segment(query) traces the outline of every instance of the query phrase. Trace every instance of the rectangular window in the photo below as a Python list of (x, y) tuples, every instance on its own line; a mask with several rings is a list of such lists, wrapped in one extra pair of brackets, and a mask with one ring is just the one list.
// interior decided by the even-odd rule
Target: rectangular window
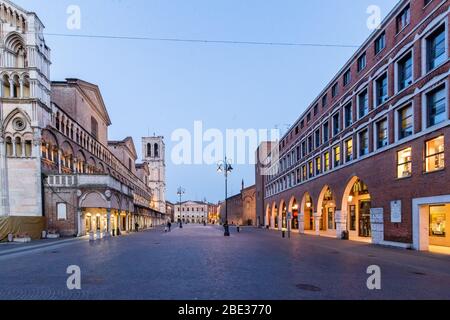
[(412, 150), (411, 148), (407, 148), (397, 153), (397, 177), (399, 178), (403, 178), (410, 177), (412, 174)]
[(358, 72), (362, 71), (366, 66), (367, 60), (366, 53), (362, 54), (358, 59)]
[(305, 128), (304, 127), (304, 120), (302, 120), (300, 124), (301, 129)]
[(333, 154), (334, 158), (334, 166), (335, 168), (339, 166), (340, 166), (341, 159), (341, 155), (340, 146), (338, 146), (333, 149), (334, 156)]
[(360, 156), (364, 156), (368, 154), (369, 152), (369, 134), (367, 129), (362, 131), (359, 134), (359, 152)]
[(65, 203), (57, 203), (57, 220), (67, 220), (67, 204)]
[(377, 106), (379, 106), (388, 100), (388, 78), (387, 73), (380, 77), (375, 81), (376, 95), (376, 102)]
[(379, 121), (376, 125), (376, 131), (377, 137), (376, 135), (377, 147), (378, 149), (382, 148), (388, 145), (388, 123), (387, 119), (383, 119), (385, 120)]
[(445, 43), (446, 39), (445, 32), (445, 24), (439, 28), (428, 37), (426, 41), (427, 65), (427, 71), (431, 71), (443, 63), (447, 60), (446, 50), (445, 48), (446, 44)]
[(445, 168), (445, 153), (444, 136), (441, 136), (426, 142), (426, 158), (425, 160), (426, 164), (425, 168), (427, 173), (437, 171)]
[(446, 206), (444, 205), (438, 205), (434, 206), (430, 206), (429, 208), (430, 214), (430, 218), (429, 222), (430, 236), (436, 238), (446, 238), (447, 235), (446, 230), (446, 224), (448, 215), (447, 213)]
[(344, 124), (345, 128), (351, 126), (353, 120), (352, 117), (352, 104), (350, 103), (344, 107)]
[(311, 120), (311, 113), (308, 113), (307, 116), (307, 122), (308, 124)]
[(302, 180), (305, 181), (307, 180), (307, 168), (305, 164), (302, 168)]
[(332, 96), (333, 98), (337, 96), (338, 94), (338, 83), (337, 83), (333, 85), (332, 90)]
[(310, 178), (314, 176), (314, 168), (313, 163), (311, 160), (308, 165), (309, 167), (309, 176)]
[(447, 117), (446, 112), (446, 99), (445, 86), (443, 86), (431, 92), (426, 95), (427, 113), (427, 126), (430, 127), (436, 125), (445, 121)]
[(408, 106), (403, 108), (398, 111), (399, 129), (399, 139), (403, 139), (412, 135), (413, 133), (413, 111), (412, 106)]
[(353, 139), (350, 139), (345, 142), (345, 159), (346, 163), (352, 161), (353, 159)]
[(322, 98), (322, 107), (325, 108), (327, 104), (327, 94), (325, 94)]
[(316, 159), (316, 175), (319, 175), (320, 174), (322, 170), (321, 163), (321, 158), (319, 157), (317, 158)]
[(333, 119), (333, 136), (336, 136), (340, 131), (340, 114), (338, 113), (334, 115), (332, 119)]
[(319, 148), (321, 143), (320, 136), (320, 130), (316, 130), (315, 133), (315, 147), (318, 148)]
[(318, 113), (319, 106), (317, 103), (314, 107), (313, 113), (314, 111), (314, 115), (315, 117)]
[(348, 86), (346, 85), (350, 84), (351, 80), (351, 70), (349, 70), (345, 72), (343, 78), (343, 82), (344, 86)]
[(313, 140), (312, 136), (309, 136), (308, 139), (308, 153), (311, 153), (313, 150)]
[(324, 143), (328, 142), (329, 140), (329, 123), (327, 122), (325, 122), (323, 126), (323, 139)]
[(366, 89), (358, 95), (358, 113), (359, 119), (363, 118), (365, 116), (369, 113), (369, 104), (368, 93), (367, 89)]
[(398, 90), (400, 91), (411, 85), (413, 81), (413, 70), (412, 57), (412, 53), (410, 52), (397, 63), (398, 81)]
[(375, 55), (382, 51), (385, 47), (386, 43), (386, 35), (384, 31), (375, 41)]
[(396, 20), (397, 32), (398, 33), (404, 29), (410, 22), (410, 7), (409, 5), (404, 9), (403, 9), (401, 13), (398, 15)]
[(326, 172), (330, 170), (330, 156), (329, 152), (326, 152), (324, 155), (324, 171)]

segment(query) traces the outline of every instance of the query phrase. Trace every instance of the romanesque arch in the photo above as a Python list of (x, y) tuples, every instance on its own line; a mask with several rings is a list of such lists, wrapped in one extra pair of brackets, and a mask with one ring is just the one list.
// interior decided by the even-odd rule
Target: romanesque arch
[(335, 195), (330, 187), (327, 185), (323, 187), (323, 188), (319, 196), (317, 207), (317, 213), (320, 218), (319, 230), (322, 231), (336, 232), (336, 219), (335, 215), (336, 209), (336, 200)]
[(372, 234), (370, 217), (371, 201), (371, 197), (368, 186), (357, 176), (353, 176), (347, 184), (343, 194), (341, 214), (342, 224), (341, 229), (349, 231), (350, 236), (354, 238), (371, 238)]

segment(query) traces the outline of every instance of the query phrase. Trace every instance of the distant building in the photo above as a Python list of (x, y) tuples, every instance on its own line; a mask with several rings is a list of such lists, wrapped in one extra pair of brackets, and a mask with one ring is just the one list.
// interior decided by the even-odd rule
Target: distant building
[(184, 223), (196, 223), (200, 224), (208, 221), (208, 213), (209, 203), (196, 201), (187, 201), (181, 203), (181, 207), (179, 203), (175, 205), (175, 222), (180, 220)]
[(175, 205), (172, 203), (168, 201), (166, 201), (166, 215), (167, 219), (171, 219), (169, 220), (173, 222), (175, 221), (175, 215), (174, 217), (175, 209)]
[[(235, 224), (251, 226), (257, 226), (256, 207), (256, 187), (255, 185), (245, 188), (242, 182), (242, 188), (240, 193), (227, 199), (228, 215), (228, 224)], [(226, 216), (225, 207), (225, 203), (221, 203), (219, 207), (219, 214), (223, 222), (225, 222)]]
[(211, 202), (208, 206), (208, 222), (211, 224), (219, 224), (220, 222), (219, 208), (219, 204), (211, 204)]

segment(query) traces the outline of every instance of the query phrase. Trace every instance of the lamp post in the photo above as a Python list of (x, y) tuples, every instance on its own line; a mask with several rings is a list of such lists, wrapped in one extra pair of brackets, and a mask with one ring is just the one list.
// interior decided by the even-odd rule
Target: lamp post
[(181, 212), (182, 212), (181, 208), (182, 200), (182, 196), (186, 193), (185, 189), (180, 186), (177, 191), (177, 195), (179, 196), (179, 227), (180, 229), (183, 228), (181, 216)]
[(223, 173), (225, 177), (225, 217), (224, 230), (225, 228), (224, 235), (225, 237), (229, 237), (230, 235), (229, 227), (228, 222), (228, 209), (227, 205), (228, 191), (228, 175), (232, 172), (233, 168), (232, 167), (231, 162), (228, 161), (227, 157), (225, 157), (225, 160), (218, 163), (218, 170), (217, 168), (218, 173)]

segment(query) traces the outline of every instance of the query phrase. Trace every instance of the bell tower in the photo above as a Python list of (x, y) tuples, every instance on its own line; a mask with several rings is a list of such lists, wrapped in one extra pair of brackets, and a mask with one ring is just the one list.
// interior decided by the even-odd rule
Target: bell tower
[(153, 193), (152, 201), (155, 209), (162, 213), (166, 213), (166, 204), (165, 195), (166, 191), (165, 162), (165, 148), (164, 137), (160, 136), (155, 136), (151, 137), (143, 137), (142, 142), (143, 162), (147, 164), (149, 169), (148, 185), (151, 189)]

